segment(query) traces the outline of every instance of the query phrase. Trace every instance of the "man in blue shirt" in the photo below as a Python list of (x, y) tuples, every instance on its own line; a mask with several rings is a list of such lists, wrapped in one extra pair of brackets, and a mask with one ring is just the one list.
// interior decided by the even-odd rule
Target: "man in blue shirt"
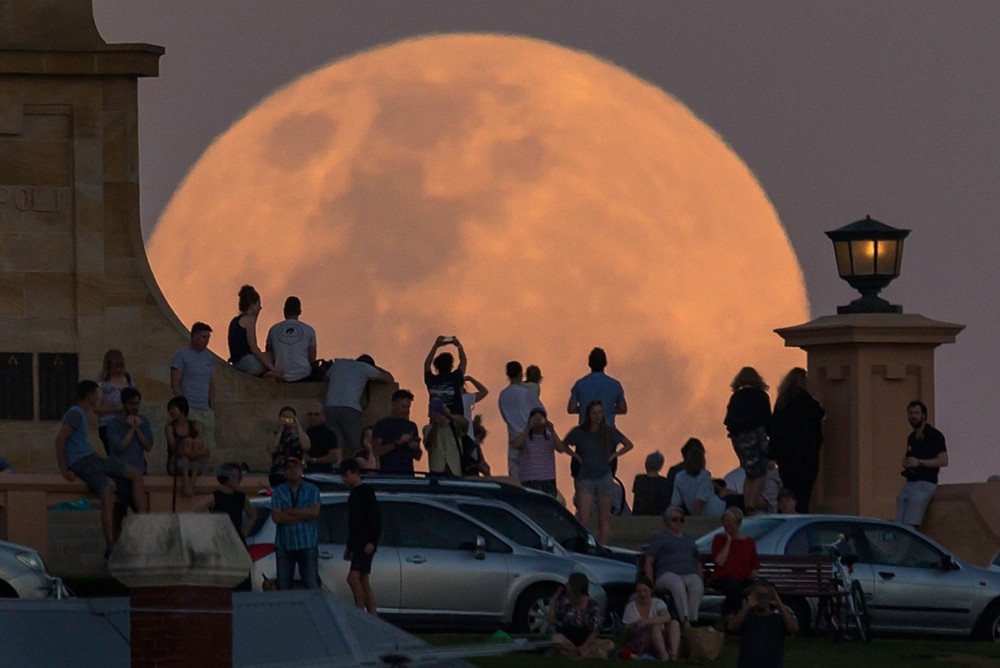
[(86, 483), (92, 493), (99, 496), (101, 501), (101, 522), (107, 545), (104, 557), (109, 558), (115, 547), (113, 513), (115, 505), (114, 492), (115, 486), (110, 477), (125, 478), (131, 485), (132, 504), (136, 512), (147, 512), (147, 501), (141, 471), (135, 467), (126, 465), (114, 457), (104, 458), (98, 456), (89, 440), (86, 414), (101, 404), (101, 391), (96, 382), (85, 380), (77, 384), (77, 404), (71, 407), (63, 417), (62, 424), (55, 441), (57, 462), (61, 473), (66, 480), (71, 482), (79, 478)]
[[(141, 392), (132, 386), (121, 389), (122, 413), (112, 416), (107, 425), (107, 441), (110, 457), (121, 461), (124, 465), (136, 468), (144, 475), (148, 472), (146, 454), (153, 447), (153, 434), (149, 419), (144, 415), (140, 414)], [(126, 478), (113, 478), (117, 490), (113, 521), (115, 541), (120, 537), (123, 523), (131, 497), (131, 482)]]
[(317, 486), (302, 480), (303, 472), (301, 461), (295, 457), (289, 457), (284, 460), (283, 471), (286, 481), (273, 489), (271, 501), (271, 516), (276, 525), (275, 552), (277, 571), (277, 586), (279, 590), (291, 589), (296, 564), (306, 588), (313, 589), (319, 588), (318, 567), (318, 536), (317, 519), (320, 513), (320, 494)]
[(607, 375), (604, 371), (607, 365), (607, 357), (605, 352), (602, 348), (596, 347), (590, 353), (588, 362), (591, 369), (591, 373), (579, 379), (573, 386), (567, 409), (569, 414), (580, 414), (579, 421), (581, 425), (585, 418), (580, 409), (592, 401), (599, 400), (603, 407), (606, 421), (609, 426), (614, 427), (616, 415), (623, 415), (627, 413), (627, 406), (622, 385), (619, 381)]

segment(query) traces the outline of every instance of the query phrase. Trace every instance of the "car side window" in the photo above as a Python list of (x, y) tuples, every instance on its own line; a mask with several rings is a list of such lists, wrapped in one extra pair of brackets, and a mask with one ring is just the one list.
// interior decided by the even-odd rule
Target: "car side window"
[(460, 504), (459, 508), (465, 513), (497, 531), (520, 545), (535, 549), (544, 549), (539, 534), (517, 517), (505, 509), (477, 504)]
[(857, 542), (853, 535), (854, 529), (851, 524), (840, 521), (816, 522), (808, 524), (797, 531), (787, 542), (785, 551), (786, 555), (822, 555), (827, 554), (827, 546), (836, 542), (844, 535), (845, 542), (838, 548), (841, 554), (857, 554)]
[(483, 536), (486, 540), (486, 548), (488, 552), (510, 552), (510, 548), (487, 531), (456, 514), (436, 507), (410, 503), (393, 503), (393, 518), (398, 536), (398, 545), (402, 547), (453, 550), (475, 550), (477, 536)]
[(943, 556), (941, 552), (918, 537), (899, 527), (885, 525), (864, 528), (864, 534), (870, 549), (873, 563), (893, 566), (921, 568), (941, 568)]
[(344, 545), (347, 543), (348, 531), (348, 511), (346, 503), (322, 504), (318, 525), (319, 543), (324, 543)]

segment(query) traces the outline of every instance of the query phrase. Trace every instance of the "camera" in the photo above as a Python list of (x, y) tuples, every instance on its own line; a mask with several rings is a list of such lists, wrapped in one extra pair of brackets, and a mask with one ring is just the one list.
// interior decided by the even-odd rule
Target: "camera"
[(295, 424), (295, 418), (286, 416), (280, 418), (281, 424), (287, 426), (291, 426)]

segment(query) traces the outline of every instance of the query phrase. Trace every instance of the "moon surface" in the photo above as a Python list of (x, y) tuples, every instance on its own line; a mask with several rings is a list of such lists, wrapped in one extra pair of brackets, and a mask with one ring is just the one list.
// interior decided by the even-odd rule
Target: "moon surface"
[[(364, 52), (307, 74), (265, 99), (212, 143), (175, 193), (148, 243), (148, 254), (159, 285), (182, 322), (205, 321), (215, 326), (214, 350), (226, 358), (224, 329), (236, 310), (239, 285), (250, 282), (261, 292), (264, 305), (257, 336), (278, 319), (286, 295), (302, 298), (303, 320), (317, 327), (320, 357), (371, 355), (422, 399), (422, 362), (436, 335), (459, 335), (469, 353), (469, 371), (492, 390), (479, 409), (490, 432), (486, 452), (496, 472), (505, 472), (506, 433), (495, 402), (506, 383), (503, 364), (512, 358), (543, 369), (542, 398), (561, 435), (577, 422), (564, 411), (572, 383), (587, 372), (587, 352), (599, 345), (609, 353), (608, 373), (622, 380), (630, 408), (617, 425), (637, 446), (622, 462), (619, 475), (629, 489), (647, 454), (659, 449), (672, 464), (685, 438), (697, 436), (707, 443), (709, 469), (719, 477), (737, 463), (722, 426), (730, 379), (742, 365), (757, 366), (774, 388), (789, 367), (805, 363), (802, 351), (785, 349), (772, 329), (807, 321), (809, 310), (800, 268), (777, 214), (747, 166), (721, 138), (679, 101), (626, 71), (590, 55), (529, 38), (489, 35), (449, 35), (418, 38)], [(559, 481), (564, 494), (570, 492), (568, 459), (559, 460)], [(419, 422), (424, 408), (418, 400), (412, 417)]]

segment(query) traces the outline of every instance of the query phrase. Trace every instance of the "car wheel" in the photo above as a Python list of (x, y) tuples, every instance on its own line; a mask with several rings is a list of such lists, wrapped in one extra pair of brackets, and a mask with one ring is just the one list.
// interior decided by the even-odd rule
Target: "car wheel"
[(17, 591), (8, 583), (4, 581), (0, 581), (0, 598), (19, 598)]
[(541, 634), (546, 632), (549, 626), (547, 616), (550, 600), (557, 588), (556, 584), (547, 584), (543, 585), (535, 585), (522, 594), (515, 607), (513, 625), (515, 632)]
[(996, 643), (1000, 643), (1000, 600), (994, 600), (986, 609), (980, 618), (978, 635), (984, 640)]

